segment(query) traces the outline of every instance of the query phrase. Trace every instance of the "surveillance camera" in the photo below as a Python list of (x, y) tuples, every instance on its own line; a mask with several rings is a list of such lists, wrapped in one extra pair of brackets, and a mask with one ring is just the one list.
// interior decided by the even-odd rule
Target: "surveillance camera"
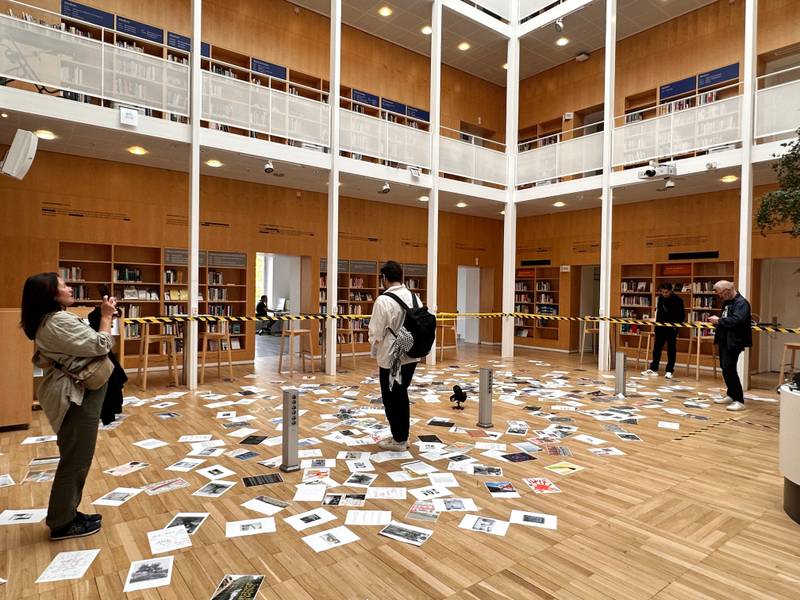
[(706, 170), (716, 170), (717, 168), (717, 163), (715, 162), (707, 162), (705, 166)]
[(264, 166), (264, 172), (268, 174), (270, 174), (274, 172), (274, 167), (272, 161), (267, 161), (267, 162)]
[(391, 188), (388, 182), (384, 182), (384, 183), (380, 191), (380, 193), (384, 194), (388, 194), (391, 190)]
[(563, 19), (557, 19), (555, 22), (555, 28), (556, 32), (561, 33), (564, 29), (564, 24)]
[(655, 177), (656, 173), (656, 170), (654, 166), (651, 166), (644, 169), (643, 173), (646, 177), (650, 178)]

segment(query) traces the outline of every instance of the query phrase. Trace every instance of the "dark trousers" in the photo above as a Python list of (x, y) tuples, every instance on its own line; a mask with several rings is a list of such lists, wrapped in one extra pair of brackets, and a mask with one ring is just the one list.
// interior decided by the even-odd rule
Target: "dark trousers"
[(649, 368), (653, 371), (658, 372), (663, 347), (666, 341), (667, 347), (667, 361), (666, 372), (674, 372), (676, 357), (676, 350), (677, 328), (655, 328), (655, 337), (652, 357), (652, 361)]
[(744, 402), (743, 388), (737, 370), (737, 362), (742, 350), (738, 349), (730, 350), (722, 344), (718, 346), (721, 370), (723, 378), (727, 387), (727, 396), (738, 402)]
[(71, 404), (57, 434), (57, 442), (60, 458), (51, 490), (46, 523), (52, 529), (56, 529), (69, 525), (76, 516), (77, 509), (81, 501), (84, 485), (94, 456), (101, 409), (106, 392), (105, 384), (101, 389), (86, 392), (81, 406)]
[(382, 399), (386, 415), (394, 440), (400, 442), (408, 441), (410, 424), (410, 409), (408, 391), (417, 363), (413, 362), (400, 366), (401, 382), (390, 385), (390, 369), (379, 368), (379, 376)]

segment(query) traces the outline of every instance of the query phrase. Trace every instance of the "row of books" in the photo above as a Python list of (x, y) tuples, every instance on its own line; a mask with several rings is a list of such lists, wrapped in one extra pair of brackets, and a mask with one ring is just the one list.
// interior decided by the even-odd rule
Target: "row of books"
[(515, 291), (529, 291), (528, 285), (526, 281), (516, 281), (515, 284)]
[(219, 288), (209, 287), (208, 291), (209, 301), (228, 301), (228, 289), (224, 288)]
[(622, 295), (621, 300), (621, 304), (627, 306), (635, 306), (650, 307), (651, 305), (651, 296), (643, 296), (639, 295), (635, 296), (627, 295)]
[(66, 281), (80, 281), (84, 279), (83, 274), (83, 269), (78, 266), (74, 266), (70, 267), (59, 267), (58, 272), (60, 277)]
[(158, 301), (160, 297), (158, 289), (149, 289), (151, 290), (142, 289), (131, 286), (126, 286), (123, 290), (123, 300), (139, 300)]
[(631, 280), (622, 280), (621, 285), (621, 290), (623, 293), (628, 292), (651, 292), (651, 281)]
[(556, 302), (555, 298), (552, 294), (548, 294), (540, 293), (537, 297), (537, 302), (547, 304), (555, 304)]
[(223, 285), (223, 273), (218, 271), (208, 271), (208, 277), (209, 285)]
[(553, 291), (552, 284), (552, 282), (548, 281), (537, 281), (536, 284), (536, 290), (539, 291)]
[(183, 283), (183, 279), (184, 275), (183, 271), (180, 271), (176, 269), (166, 269), (164, 272), (164, 283), (168, 284)]
[(140, 268), (124, 266), (120, 266), (113, 269), (113, 278), (114, 282), (142, 282), (142, 271)]

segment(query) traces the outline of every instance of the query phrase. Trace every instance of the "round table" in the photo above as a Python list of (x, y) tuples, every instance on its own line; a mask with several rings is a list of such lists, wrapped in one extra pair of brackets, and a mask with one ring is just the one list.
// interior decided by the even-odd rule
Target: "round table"
[(791, 389), (786, 385), (780, 387), (780, 423), (779, 446), (779, 463), (780, 469), (784, 476), (784, 510), (789, 517), (800, 525), (800, 391)]

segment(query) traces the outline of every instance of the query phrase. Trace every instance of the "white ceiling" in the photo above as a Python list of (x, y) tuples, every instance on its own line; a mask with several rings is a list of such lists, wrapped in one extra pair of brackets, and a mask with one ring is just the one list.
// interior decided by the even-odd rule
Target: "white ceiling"
[[(553, 26), (540, 27), (523, 38), (520, 45), (520, 78), (523, 79), (573, 59), (580, 51), (591, 52), (604, 46), (605, 0), (594, 0), (579, 11), (565, 17), (565, 31), (557, 35)], [(430, 56), (430, 37), (421, 33), (421, 27), (430, 24), (431, 0), (343, 0), (342, 21), (346, 24), (423, 55)], [(443, 16), (442, 59), (444, 63), (502, 86), (506, 85), (506, 71), (501, 67), (506, 61), (506, 40), (499, 34), (451, 10), (445, 10)], [(622, 39), (718, 0), (618, 0), (617, 38)], [(296, 5), (327, 16), (330, 12), (330, 0), (289, 0)], [(390, 6), (394, 13), (388, 17), (379, 16), (378, 9), (383, 6)], [(565, 47), (555, 46), (555, 40), (562, 35), (571, 40)], [(461, 41), (469, 41), (471, 49), (463, 53), (457, 47)]]
[[(10, 112), (8, 118), (0, 118), (0, 144), (10, 144), (17, 129), (35, 130), (46, 129), (54, 132), (58, 137), (53, 140), (38, 140), (38, 150), (185, 172), (189, 170), (189, 145), (141, 135), (134, 132), (121, 131), (79, 124), (53, 118), (45, 118), (25, 113)], [(275, 173), (271, 174), (264, 173), (265, 158), (210, 148), (201, 148), (201, 174), (206, 175), (313, 192), (327, 193), (328, 171), (323, 169), (274, 160)], [(418, 207), (425, 207), (418, 197), (428, 193), (424, 188), (393, 183), (389, 194), (378, 193), (384, 181), (341, 172), (340, 179), (341, 183), (340, 192), (341, 196)], [(440, 195), (440, 211), (451, 212), (500, 219), (501, 204), (497, 202), (443, 191)], [(134, 144), (148, 149), (148, 154), (141, 156), (132, 155), (126, 149)], [(204, 163), (210, 159), (218, 159), (224, 164), (222, 168), (211, 168)], [(456, 204), (462, 201), (469, 205), (459, 209)], [(29, 176), (35, 176), (35, 169)]]

